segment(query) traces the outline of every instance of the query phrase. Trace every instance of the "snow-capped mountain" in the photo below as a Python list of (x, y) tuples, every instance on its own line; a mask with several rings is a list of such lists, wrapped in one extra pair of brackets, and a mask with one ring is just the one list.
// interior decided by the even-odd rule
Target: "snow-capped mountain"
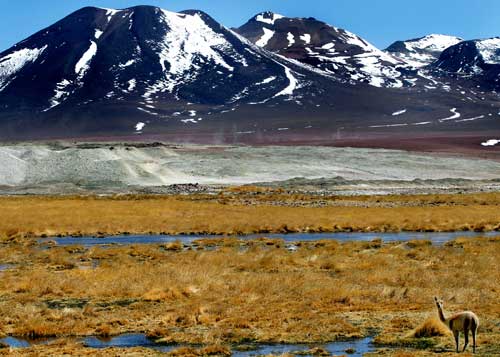
[(403, 41), (397, 41), (388, 47), (385, 51), (390, 54), (401, 59), (415, 67), (420, 67), (428, 65), (437, 60), (444, 50), (454, 45), (463, 41), (464, 40), (458, 37), (438, 34), (432, 34), (420, 38)]
[(500, 37), (487, 39), (464, 41), (445, 50), (433, 65), (433, 67), (441, 71), (440, 76), (448, 76), (452, 75), (457, 78), (461, 78), (469, 81), (475, 85), (479, 84), (482, 89), (496, 90), (500, 90)]
[(179, 14), (146, 6), (122, 10), (111, 10), (95, 8), (85, 8), (0, 54), (0, 80), (3, 99), (10, 96), (23, 97), (26, 103), (48, 112), (68, 102), (75, 106), (90, 101), (134, 98), (140, 93), (140, 109), (153, 112), (156, 108), (155, 103), (182, 99), (203, 104), (223, 104), (251, 96), (253, 101), (262, 101), (281, 96), (280, 91), (291, 92), (300, 84), (289, 75), (289, 69), (267, 54), (256, 50), (202, 12), (190, 11)]
[(401, 87), (413, 84), (412, 78), (408, 81), (401, 68), (405, 63), (399, 59), (378, 49), (364, 39), (346, 30), (337, 28), (312, 18), (290, 18), (270, 12), (265, 12), (255, 16), (235, 31), (259, 46), (265, 49), (310, 65), (340, 80), (351, 82), (363, 82), (379, 87)]
[[(138, 6), (120, 10), (89, 7), (79, 10), (0, 54), (0, 140), (71, 138), (97, 138), (204, 142), (287, 143), (294, 142), (401, 147), (409, 138), (421, 140), (438, 136), (444, 145), (450, 137), (467, 137), (458, 143), (492, 140), (491, 133), (499, 131), (500, 102), (497, 92), (474, 89), (483, 82), (477, 79), (465, 89), (468, 78), (448, 73), (453, 69), (447, 64), (449, 51), (463, 42), (444, 51), (437, 66), (414, 68), (401, 59), (379, 50), (360, 37), (311, 18), (293, 19), (270, 13), (259, 14), (236, 31), (228, 29), (203, 12), (192, 10), (176, 13), (150, 6)], [(474, 44), (483, 60), (478, 63), (485, 75), (497, 59), (496, 43)]]
[(114, 10), (88, 7), (80, 10), (0, 54), (0, 104), (4, 114), (25, 118), (34, 117), (62, 118), (71, 121), (76, 117), (99, 115), (109, 119), (98, 123), (92, 122), (85, 130), (98, 132), (128, 125), (144, 132), (147, 123), (127, 119), (144, 116), (186, 124), (197, 124), (211, 115), (234, 110), (240, 103), (277, 105), (296, 98), (306, 101), (302, 93), (313, 95), (318, 91), (310, 87), (311, 77), (318, 76), (309, 70), (279, 58), (253, 45), (200, 11), (171, 12), (150, 6), (141, 6), (122, 10)]

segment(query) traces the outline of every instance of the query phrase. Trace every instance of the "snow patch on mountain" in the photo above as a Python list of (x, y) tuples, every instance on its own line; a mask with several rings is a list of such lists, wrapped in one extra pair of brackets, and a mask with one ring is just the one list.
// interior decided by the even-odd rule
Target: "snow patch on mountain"
[(420, 38), (406, 41), (400, 41), (390, 46), (387, 50), (389, 52), (393, 55), (401, 59), (410, 65), (416, 68), (423, 67), (435, 61), (444, 50), (463, 41), (464, 40), (458, 37), (438, 34), (432, 34)]
[(46, 50), (48, 46), (46, 45), (41, 48), (37, 48), (29, 49), (27, 48), (15, 51), (1, 58), (0, 59), (0, 91), (6, 88), (9, 83), (9, 79), (23, 68), (26, 64), (35, 62), (40, 55)]
[(268, 78), (260, 82), (256, 83), (257, 87), (258, 86), (270, 83), (276, 79), (278, 77), (273, 76)]
[(406, 123), (398, 123), (394, 124), (386, 124), (376, 125), (368, 126), (371, 128), (382, 128), (399, 127), (408, 126), (408, 124)]
[(354, 56), (359, 65), (361, 65), (360, 71), (365, 75), (367, 75), (370, 85), (377, 87), (382, 87), (385, 85), (398, 88), (403, 86), (403, 83), (398, 79), (401, 75), (394, 67), (388, 66), (383, 64), (384, 56), (379, 56), (376, 54), (368, 53)]
[(290, 68), (283, 66), (285, 70), (286, 77), (287, 77), (289, 81), (289, 85), (284, 89), (275, 95), (274, 97), (285, 96), (292, 96), (294, 92), (299, 86), (299, 82), (294, 76)]
[(275, 33), (275, 31), (270, 30), (266, 28), (263, 28), (263, 32), (264, 32), (263, 36), (256, 42), (256, 45), (260, 47), (264, 47), (268, 44), (269, 40), (271, 40)]
[(54, 96), (49, 100), (50, 105), (51, 106), (43, 111), (47, 111), (59, 105), (71, 94), (68, 90), (67, 92), (67, 87), (71, 85), (73, 83), (66, 79), (63, 79), (61, 82), (57, 83)]
[(365, 53), (371, 53), (376, 54), (383, 58), (388, 62), (395, 64), (397, 63), (397, 60), (386, 54), (365, 40), (354, 34), (346, 30), (343, 30), (344, 34), (340, 37), (348, 44), (361, 48)]
[(90, 63), (93, 57), (96, 55), (97, 51), (97, 44), (93, 41), (91, 41), (91, 44), (87, 51), (86, 51), (80, 59), (75, 66), (75, 73), (78, 75), (79, 79), (83, 77), (90, 67)]
[(461, 117), (461, 112), (460, 114), (457, 110), (457, 108), (453, 108), (449, 110), (453, 115), (450, 116), (445, 118), (439, 119), (440, 122), (451, 120), (457, 119)]
[(103, 31), (102, 30), (96, 29), (95, 32), (95, 36), (94, 34), (95, 39), (99, 39), (103, 33)]
[(288, 47), (292, 47), (295, 43), (295, 39), (294, 35), (290, 32), (288, 32), (287, 37), (288, 43)]
[(435, 52), (441, 52), (450, 47), (464, 40), (458, 37), (439, 34), (431, 34), (426, 36), (419, 39), (407, 41), (405, 43), (405, 47), (410, 51), (419, 51), (423, 50)]
[(380, 50), (367, 41), (348, 31), (344, 30), (339, 30), (340, 34), (340, 39), (345, 43), (358, 48), (358, 50), (363, 53), (349, 56), (343, 55), (335, 52), (335, 43), (327, 43), (320, 48), (329, 51), (323, 55), (316, 57), (322, 61), (329, 61), (337, 63), (341, 66), (352, 66), (351, 63), (357, 65), (355, 70), (352, 68), (350, 78), (354, 81), (368, 81), (369, 84), (376, 87), (384, 87), (384, 86), (396, 88), (402, 87), (401, 73), (397, 70), (397, 66), (401, 64), (399, 60), (391, 55)]
[(398, 116), (406, 113), (407, 111), (407, 109), (403, 109), (392, 113), (392, 116)]
[(183, 122), (185, 124), (189, 123), (196, 124), (199, 122), (195, 119), (182, 119), (181, 122)]
[(311, 35), (309, 34), (304, 34), (300, 36), (300, 39), (306, 43), (306, 44), (310, 44), (311, 42)]
[(284, 18), (284, 16), (279, 14), (269, 13), (264, 13), (256, 16), (256, 21), (262, 22), (270, 25), (274, 25), (277, 20)]
[(485, 118), (485, 115), (482, 115), (474, 117), (470, 118), (467, 118), (459, 120), (456, 120), (456, 122), (465, 122), (474, 121), (476, 120)]
[(493, 38), (484, 40), (480, 40), (476, 42), (477, 49), (478, 49), (485, 63), (490, 64), (500, 64), (500, 37), (496, 37), (498, 38)]
[[(363, 53), (352, 55), (345, 55), (335, 51), (335, 43), (331, 42), (315, 48), (315, 51), (308, 47), (304, 48), (309, 57), (317, 58), (322, 64), (319, 68), (323, 73), (329, 75), (334, 74), (339, 67), (345, 67), (349, 73), (349, 78), (353, 81), (366, 81), (371, 85), (377, 87), (402, 87), (404, 82), (400, 79), (401, 74), (396, 67), (401, 64), (399, 60), (377, 48), (354, 34), (344, 30), (338, 30), (340, 34), (340, 40), (347, 44), (359, 48), (356, 50)], [(300, 38), (306, 43), (310, 43), (311, 39), (310, 36)], [(330, 62), (330, 66), (324, 64)]]
[(307, 47), (305, 49), (308, 54), (313, 56), (320, 55), (320, 53), (313, 51), (311, 48)]
[[(213, 31), (203, 20), (199, 14), (190, 15), (173, 13), (165, 10), (161, 10), (163, 14), (162, 18), (170, 29), (166, 34), (162, 43), (159, 44), (159, 62), (166, 77), (166, 82), (163, 83), (163, 88), (172, 92), (177, 85), (190, 79), (185, 76), (186, 73), (199, 69), (196, 60), (210, 61), (232, 73), (235, 69), (227, 63), (220, 53), (222, 52), (235, 54), (236, 59), (241, 59), (228, 41), (220, 34)], [(191, 79), (196, 78), (196, 71), (190, 74)]]
[(109, 23), (114, 15), (120, 12), (120, 10), (118, 10), (105, 8), (103, 9), (107, 10), (106, 14), (108, 23)]
[(500, 144), (500, 139), (490, 139), (486, 141), (480, 144), (485, 147), (492, 146), (497, 146), (495, 145)]
[(128, 92), (132, 92), (136, 87), (137, 82), (136, 79), (132, 79), (127, 82), (128, 86), (127, 90)]
[(135, 126), (136, 131), (138, 132), (142, 131), (146, 124), (142, 122), (138, 122)]
[(321, 48), (327, 50), (331, 50), (335, 47), (335, 43), (331, 42), (332, 43), (328, 43), (322, 46)]
[(241, 91), (235, 94), (229, 101), (230, 104), (234, 103), (243, 99), (249, 94), (249, 88), (247, 87)]
[(130, 59), (132, 60), (128, 60), (126, 63), (122, 64), (117, 65), (122, 69), (128, 67), (132, 65), (138, 61), (135, 59)]

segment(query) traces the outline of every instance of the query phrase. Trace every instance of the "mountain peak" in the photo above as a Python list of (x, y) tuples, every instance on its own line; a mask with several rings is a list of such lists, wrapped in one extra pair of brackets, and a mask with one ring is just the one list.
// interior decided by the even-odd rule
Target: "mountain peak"
[(475, 41), (478, 49), (485, 63), (494, 64), (500, 64), (500, 37), (495, 37), (491, 38), (485, 39)]
[(463, 41), (464, 39), (454, 36), (439, 34), (430, 34), (422, 37), (401, 41), (396, 41), (387, 48), (386, 51), (408, 63), (415, 67), (421, 67), (429, 64), (437, 60), (442, 52), (448, 48), (457, 44)]
[(454, 36), (439, 34), (431, 34), (412, 41), (407, 41), (414, 44), (413, 49), (419, 50), (425, 50), (442, 52), (447, 48), (460, 42), (464, 39)]
[(500, 75), (500, 37), (485, 39), (464, 41), (448, 48), (442, 52), (438, 61), (434, 65), (440, 69), (450, 73), (468, 74), (480, 74), (492, 79), (494, 83), (498, 83), (498, 79)]
[[(334, 27), (314, 18), (286, 18), (286, 21), (277, 21), (279, 15), (271, 13), (262, 13), (240, 27), (236, 31), (260, 47), (311, 66), (329, 76), (333, 76), (350, 83), (360, 82), (367, 83), (377, 87), (388, 86), (400, 87), (404, 85), (402, 76), (395, 68), (403, 62), (381, 51), (362, 38), (348, 31)], [(276, 21), (272, 25), (271, 21)]]
[(257, 14), (253, 19), (253, 20), (271, 25), (274, 25), (276, 21), (285, 18), (283, 15), (275, 13), (271, 11), (268, 11)]

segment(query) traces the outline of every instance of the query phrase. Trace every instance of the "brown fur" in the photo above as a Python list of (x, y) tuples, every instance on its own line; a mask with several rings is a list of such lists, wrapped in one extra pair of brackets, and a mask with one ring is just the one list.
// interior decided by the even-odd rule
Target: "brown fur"
[(473, 343), (473, 351), (475, 354), (476, 346), (476, 338), (477, 332), (479, 325), (479, 319), (473, 312), (469, 311), (460, 312), (448, 317), (445, 316), (443, 310), (443, 301), (435, 297), (436, 305), (438, 309), (439, 318), (453, 333), (456, 345), (456, 352), (459, 353), (459, 340), (460, 332), (464, 332), (463, 333), (465, 340), (464, 347), (462, 353), (466, 350), (469, 340), (469, 331), (473, 332), (472, 333)]

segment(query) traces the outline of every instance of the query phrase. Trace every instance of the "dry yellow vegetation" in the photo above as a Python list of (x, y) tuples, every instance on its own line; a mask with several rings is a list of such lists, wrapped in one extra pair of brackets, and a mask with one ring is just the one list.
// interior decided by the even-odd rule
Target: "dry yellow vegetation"
[(0, 237), (71, 235), (113, 235), (125, 233), (147, 234), (152, 233), (238, 234), (243, 233), (361, 231), (441, 231), (464, 230), (488, 231), (500, 229), (500, 194), (393, 196), (327, 197), (309, 195), (289, 195), (278, 191), (246, 190), (237, 191), (233, 190), (216, 195), (163, 196), (51, 197), (0, 197)]
[[(91, 350), (63, 338), (76, 335), (113, 335), (126, 332), (142, 332), (170, 343), (197, 343), (212, 347), (207, 350), (225, 353), (225, 346), (253, 342), (321, 343), (346, 338), (375, 334), (380, 348), (379, 354), (395, 356), (428, 355), (434, 351), (452, 355), (453, 341), (434, 320), (425, 321), (436, 314), (433, 295), (442, 296), (450, 312), (465, 309), (474, 310), (482, 320), (477, 342), (479, 355), (490, 356), (500, 352), (500, 304), (500, 268), (500, 238), (455, 239), (443, 247), (430, 244), (402, 243), (384, 244), (380, 241), (340, 243), (333, 241), (304, 242), (294, 251), (288, 251), (280, 240), (257, 240), (249, 242), (227, 239), (199, 242), (200, 249), (182, 250), (179, 246), (145, 245), (117, 247), (42, 246), (28, 238), (1, 244), (0, 263), (13, 265), (11, 269), (0, 273), (0, 335), (54, 336), (60, 339), (52, 345), (11, 352), (15, 354), (90, 354)], [(145, 349), (125, 350), (105, 350), (108, 355), (152, 353)], [(203, 355), (203, 349), (179, 349), (176, 355)]]
[[(0, 272), (0, 336), (55, 337), (53, 344), (20, 350), (0, 349), (0, 354), (25, 355), (156, 355), (149, 349), (112, 349), (97, 351), (87, 348), (70, 337), (92, 335), (108, 336), (128, 332), (144, 333), (168, 343), (196, 343), (204, 346), (179, 348), (171, 356), (227, 355), (229, 346), (251, 342), (322, 343), (346, 338), (374, 335), (379, 348), (375, 355), (398, 356), (426, 356), (437, 350), (441, 356), (453, 355), (453, 340), (437, 320), (432, 296), (442, 296), (450, 312), (466, 309), (474, 310), (481, 319), (478, 354), (486, 356), (500, 354), (500, 285), (500, 238), (457, 239), (443, 246), (434, 246), (428, 241), (384, 244), (380, 241), (341, 243), (333, 241), (302, 242), (293, 253), (278, 239), (258, 239), (247, 241), (228, 237), (237, 233), (370, 231), (491, 231), (500, 229), (500, 194), (392, 196), (325, 196), (310, 194), (291, 194), (279, 189), (242, 187), (228, 189), (217, 195), (146, 196), (142, 195), (37, 197), (0, 197), (0, 264), (10, 264), (12, 268)], [(45, 236), (117, 235), (126, 233), (144, 234), (163, 233), (226, 234), (226, 238), (197, 240), (195, 248), (186, 250), (180, 242), (150, 245), (96, 247), (41, 245), (31, 238)]]

